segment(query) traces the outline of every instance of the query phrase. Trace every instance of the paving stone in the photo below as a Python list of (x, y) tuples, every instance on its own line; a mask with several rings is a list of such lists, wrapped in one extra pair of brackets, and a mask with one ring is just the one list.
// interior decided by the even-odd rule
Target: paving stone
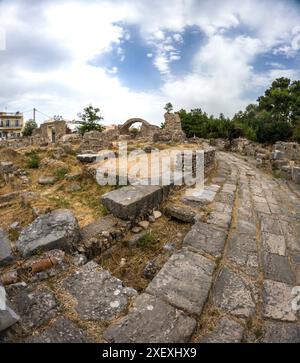
[(230, 227), (231, 219), (231, 214), (226, 213), (214, 212), (214, 211), (210, 213), (207, 219), (207, 223), (216, 225), (223, 228), (227, 229)]
[(10, 241), (7, 234), (4, 230), (0, 228), (0, 266), (2, 266), (7, 264), (12, 261), (12, 253)]
[(290, 253), (291, 261), (293, 269), (293, 270), (295, 273), (296, 281), (299, 286), (300, 284), (300, 254), (296, 253)]
[(262, 342), (267, 343), (300, 343), (300, 326), (299, 324), (284, 322), (278, 322), (266, 321), (264, 327), (264, 336)]
[(59, 317), (55, 322), (51, 324), (52, 325), (42, 332), (25, 340), (26, 343), (91, 343), (92, 339), (86, 336), (87, 335), (72, 322), (68, 319), (64, 317)]
[(271, 212), (269, 208), (267, 203), (261, 203), (255, 202), (254, 205), (254, 209), (258, 212), (266, 213), (267, 214), (271, 214)]
[(155, 295), (169, 302), (173, 305), (183, 309), (191, 313), (200, 314), (209, 292), (212, 281), (212, 275), (216, 264), (209, 259), (185, 249), (182, 250), (172, 255), (160, 271), (148, 286), (146, 290), (147, 293)]
[(200, 222), (196, 222), (186, 236), (183, 242), (183, 245), (192, 249), (199, 252), (203, 251), (212, 255), (215, 257), (220, 257), (222, 253), (224, 246), (226, 240), (227, 234), (224, 230), (218, 227), (213, 225)]
[(268, 215), (261, 213), (260, 212), (259, 217), (261, 224), (261, 231), (263, 232), (267, 232), (279, 235), (282, 235), (282, 232), (279, 220)]
[(104, 337), (107, 341), (115, 343), (181, 343), (188, 342), (196, 326), (196, 322), (193, 318), (186, 316), (183, 312), (176, 309), (167, 303), (156, 297), (144, 293), (137, 297), (129, 311), (128, 315), (112, 325), (104, 332)]
[(119, 218), (127, 220), (132, 220), (142, 215), (148, 214), (147, 212), (160, 204), (163, 200), (165, 196), (164, 188), (159, 186), (145, 185), (130, 185), (107, 193), (103, 195), (101, 199), (103, 203), (113, 215)]
[(286, 321), (296, 321), (297, 319), (296, 313), (292, 308), (292, 301), (294, 297), (292, 293), (293, 286), (280, 282), (269, 280), (265, 280), (263, 284), (263, 317)]
[(286, 249), (285, 240), (283, 236), (270, 233), (263, 232), (262, 235), (262, 241), (264, 250), (268, 252), (273, 254), (277, 254), (281, 256), (285, 256), (286, 254)]
[(278, 214), (278, 215), (282, 213), (283, 209), (282, 207), (276, 204), (268, 203), (272, 214)]
[(250, 234), (255, 235), (256, 233), (256, 225), (254, 221), (249, 220), (245, 220), (240, 217), (238, 213), (238, 215), (236, 225), (236, 231), (241, 234)]
[(22, 254), (24, 256), (29, 256), (38, 250), (41, 251), (49, 250), (59, 248), (57, 249), (73, 250), (80, 238), (79, 226), (77, 220), (71, 211), (67, 209), (58, 209), (39, 217), (31, 224), (24, 229), (22, 231), (16, 244), (17, 248)]
[(254, 292), (254, 288), (251, 283), (247, 282), (243, 277), (232, 271), (225, 266), (221, 271), (217, 279), (216, 283), (214, 287), (213, 296), (214, 303), (220, 308), (225, 310), (236, 316), (242, 316), (249, 317), (255, 313), (255, 303), (253, 297)]
[(299, 222), (286, 221), (281, 219), (280, 221), (280, 225), (284, 234), (287, 246), (290, 251), (292, 251), (300, 253), (300, 226)]
[(69, 294), (71, 295), (74, 300), (74, 308), (81, 319), (88, 320), (93, 320), (108, 321), (117, 316), (126, 309), (130, 301), (130, 298), (136, 296), (136, 290), (123, 286), (122, 281), (114, 277), (107, 271), (101, 268), (101, 267), (93, 261), (76, 270), (76, 272), (61, 282), (61, 288)]
[(214, 211), (219, 212), (231, 214), (232, 213), (232, 209), (233, 209), (232, 205), (228, 205), (224, 203), (218, 202), (214, 202), (213, 206), (214, 210)]
[(265, 278), (288, 283), (293, 284), (295, 281), (295, 277), (291, 269), (289, 261), (287, 256), (281, 256), (276, 254), (268, 253), (263, 253), (263, 259), (262, 257), (264, 276)]
[(221, 318), (214, 330), (203, 337), (200, 342), (203, 343), (240, 343), (243, 337), (244, 327), (235, 321), (225, 317)]
[(234, 199), (234, 193), (229, 192), (225, 192), (221, 191), (223, 192), (219, 192), (215, 199), (216, 202), (219, 202), (224, 203), (229, 205), (233, 205)]
[(228, 241), (227, 253), (226, 254), (227, 259), (236, 264), (247, 273), (253, 276), (257, 276), (258, 272), (258, 259), (256, 239), (254, 235), (239, 234), (236, 232), (231, 235)]
[(47, 323), (57, 315), (58, 304), (52, 292), (48, 288), (40, 287), (42, 288), (29, 287), (25, 287), (27, 288), (18, 289), (15, 294), (11, 297), (11, 301), (21, 319), (18, 325), (21, 331), (24, 335), (29, 333)]

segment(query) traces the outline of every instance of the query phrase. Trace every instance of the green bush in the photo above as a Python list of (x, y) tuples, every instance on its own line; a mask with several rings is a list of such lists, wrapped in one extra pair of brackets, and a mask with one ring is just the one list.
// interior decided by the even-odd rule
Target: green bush
[(146, 234), (139, 239), (138, 244), (137, 242), (138, 247), (143, 248), (147, 248), (151, 246), (156, 240), (156, 239), (152, 232), (147, 232)]
[(39, 168), (40, 159), (37, 153), (35, 152), (31, 152), (26, 154), (27, 158), (27, 159), (26, 163), (28, 168), (32, 168), (35, 169)]
[(69, 172), (68, 168), (64, 167), (59, 168), (55, 169), (54, 174), (58, 180), (63, 180), (68, 173)]

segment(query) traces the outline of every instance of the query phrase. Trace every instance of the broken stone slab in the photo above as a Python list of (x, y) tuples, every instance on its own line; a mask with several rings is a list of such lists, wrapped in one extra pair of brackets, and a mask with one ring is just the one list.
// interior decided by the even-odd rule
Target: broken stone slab
[(202, 187), (201, 189), (193, 188), (188, 189), (182, 199), (183, 202), (189, 204), (195, 204), (206, 205), (212, 203), (216, 195), (216, 191), (207, 188), (206, 186), (204, 189)]
[(215, 263), (207, 258), (183, 248), (183, 249), (178, 252), (173, 254), (148, 286), (146, 290), (147, 293), (157, 296), (177, 307), (194, 314), (200, 315), (209, 292), (212, 282), (212, 275), (215, 267)]
[(196, 326), (195, 319), (187, 316), (182, 312), (173, 307), (159, 298), (145, 293), (137, 297), (129, 311), (128, 315), (112, 325), (104, 332), (104, 338), (108, 341), (114, 343), (183, 343), (188, 342)]
[(87, 154), (78, 154), (77, 156), (77, 160), (83, 163), (91, 163), (96, 161), (99, 156), (99, 154), (95, 153), (96, 154), (91, 154), (85, 153)]
[(16, 245), (19, 252), (24, 256), (29, 256), (38, 251), (42, 251), (54, 249), (73, 250), (78, 242), (80, 237), (80, 233), (77, 220), (71, 211), (66, 209), (58, 209), (39, 217), (31, 224), (22, 230)]
[(83, 330), (78, 328), (73, 322), (68, 319), (64, 317), (59, 317), (55, 322), (51, 324), (52, 325), (38, 335), (35, 335), (26, 339), (24, 343), (93, 343), (92, 339), (87, 336)]
[(40, 178), (39, 176), (38, 182), (39, 184), (44, 185), (51, 185), (55, 183), (56, 182), (56, 178), (53, 176), (41, 176)]
[(18, 325), (18, 329), (23, 335), (27, 335), (36, 329), (45, 324), (55, 317), (58, 311), (58, 304), (52, 292), (47, 288), (42, 287), (40, 288), (29, 287), (26, 287), (15, 290), (17, 291), (11, 295), (11, 301), (16, 308), (16, 311), (19, 315), (21, 319)]
[(263, 284), (263, 316), (267, 318), (271, 318), (276, 320), (289, 321), (297, 321), (297, 311), (294, 311), (292, 307), (292, 301), (295, 297), (292, 293), (293, 286), (281, 282), (269, 280), (265, 280)]
[(75, 271), (75, 273), (63, 280), (60, 285), (61, 289), (63, 290), (71, 296), (74, 303), (73, 308), (81, 319), (85, 320), (108, 321), (116, 317), (128, 307), (131, 298), (136, 296), (137, 292), (133, 289), (124, 286), (121, 280), (114, 277), (106, 270), (102, 269), (99, 265), (92, 261)]
[(264, 336), (262, 340), (263, 343), (300, 343), (300, 327), (299, 323), (277, 322), (270, 321), (266, 321), (264, 325)]
[(261, 225), (261, 230), (262, 232), (266, 232), (278, 235), (282, 235), (282, 231), (280, 223), (278, 219), (270, 216), (263, 213), (259, 213), (259, 217)]
[(18, 197), (20, 196), (20, 192), (10, 192), (12, 193), (8, 193), (0, 195), (0, 203), (4, 203), (9, 202), (14, 200)]
[(83, 240), (87, 240), (91, 238), (101, 234), (101, 236), (104, 231), (109, 232), (111, 232), (120, 227), (125, 227), (125, 222), (111, 215), (107, 215), (92, 222), (81, 229), (81, 236)]
[(170, 217), (186, 223), (193, 223), (196, 215), (196, 213), (192, 210), (190, 208), (179, 205), (177, 205), (173, 204), (175, 205), (170, 205), (165, 208), (165, 214)]
[(216, 226), (209, 224), (200, 222), (196, 222), (186, 236), (183, 242), (183, 246), (188, 247), (197, 252), (204, 252), (212, 255), (215, 257), (220, 257), (222, 253), (224, 246), (226, 240), (227, 234), (224, 230)]
[(247, 282), (244, 278), (235, 272), (226, 267), (224, 267), (221, 271), (217, 279), (213, 292), (213, 301), (218, 307), (227, 311), (234, 315), (244, 317), (249, 317), (255, 313), (254, 288), (253, 284), (251, 282)]
[(0, 266), (1, 266), (5, 265), (11, 262), (13, 258), (12, 255), (12, 253), (10, 241), (7, 234), (4, 230), (0, 228)]
[(165, 188), (159, 186), (145, 185), (129, 185), (121, 188), (107, 193), (103, 195), (101, 199), (103, 203), (111, 213), (115, 216), (125, 220), (133, 220), (140, 216), (146, 215), (149, 211), (158, 206), (164, 199), (166, 197)]
[(210, 332), (203, 337), (200, 341), (202, 343), (239, 343), (242, 341), (244, 330), (245, 328), (240, 324), (235, 321), (230, 319), (226, 317), (222, 317), (215, 328)]
[(13, 325), (20, 320), (20, 318), (13, 310), (10, 306), (10, 304), (7, 299), (6, 294), (5, 288), (0, 284), (0, 332), (1, 332), (7, 329)]
[(284, 158), (285, 154), (284, 152), (279, 150), (275, 150), (272, 154), (272, 159), (277, 160), (282, 160)]

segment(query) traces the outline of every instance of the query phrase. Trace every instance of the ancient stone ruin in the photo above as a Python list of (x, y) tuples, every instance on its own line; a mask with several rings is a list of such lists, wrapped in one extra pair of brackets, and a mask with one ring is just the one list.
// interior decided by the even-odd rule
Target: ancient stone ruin
[[(292, 304), (294, 286), (300, 284), (299, 177), (299, 145), (294, 143), (278, 143), (268, 147), (241, 138), (232, 141), (189, 139), (185, 137), (177, 114), (165, 113), (165, 127), (161, 129), (141, 119), (131, 119), (121, 126), (103, 132), (91, 131), (84, 135), (66, 134), (63, 124), (46, 124), (40, 128), (30, 142), (0, 143), (0, 342), (79, 342), (133, 343), (238, 342), (300, 342), (299, 318)], [(176, 170), (168, 185), (161, 182), (166, 172), (160, 168), (160, 155), (173, 154), (176, 166), (185, 169), (184, 153), (187, 149), (191, 155), (191, 175), (197, 173), (197, 151), (202, 150), (205, 181), (203, 185), (176, 184), (177, 178), (183, 176)], [(153, 156), (154, 174), (160, 181), (154, 185), (143, 183), (150, 178), (137, 173), (129, 185), (120, 183), (122, 173), (140, 165), (149, 166)], [(100, 185), (97, 175), (112, 163), (116, 162), (115, 184)], [(117, 141), (127, 140), (128, 148), (125, 156), (120, 154)], [(132, 136), (130, 129), (137, 122), (143, 123), (138, 133)]]

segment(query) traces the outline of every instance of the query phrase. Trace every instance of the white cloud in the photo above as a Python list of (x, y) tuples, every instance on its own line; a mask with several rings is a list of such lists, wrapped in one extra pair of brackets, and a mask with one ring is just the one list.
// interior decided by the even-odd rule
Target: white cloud
[[(247, 95), (267, 87), (274, 77), (285, 75), (295, 79), (300, 73), (294, 69), (279, 69), (275, 60), (268, 71), (259, 75), (251, 65), (258, 55), (268, 52), (292, 56), (299, 55), (297, 27), (300, 23), (300, 9), (294, 2), (279, 0), (224, 0), (195, 0), (164, 2), (160, 0), (145, 0), (133, 1), (119, 0), (109, 1), (57, 0), (29, 3), (22, 0), (5, 0), (0, 3), (0, 26), (6, 30), (8, 52), (0, 52), (0, 109), (6, 106), (11, 109), (30, 109), (34, 106), (49, 114), (61, 114), (72, 119), (88, 102), (103, 108), (106, 123), (124, 122), (128, 117), (139, 116), (159, 124), (162, 118), (164, 102), (171, 101), (176, 107), (192, 108), (198, 106), (210, 113), (230, 115), (254, 100)], [(90, 65), (89, 61), (116, 48), (120, 61), (126, 61), (122, 40), (132, 41), (126, 28), (128, 24), (137, 25), (143, 39), (152, 49), (146, 55), (163, 76), (163, 87), (150, 93), (136, 92), (120, 84), (118, 67), (101, 68)], [(172, 73), (170, 64), (181, 59), (180, 49), (184, 46), (183, 33), (186, 26), (195, 26), (206, 35), (205, 42), (200, 46), (191, 62), (191, 72), (178, 78)]]

